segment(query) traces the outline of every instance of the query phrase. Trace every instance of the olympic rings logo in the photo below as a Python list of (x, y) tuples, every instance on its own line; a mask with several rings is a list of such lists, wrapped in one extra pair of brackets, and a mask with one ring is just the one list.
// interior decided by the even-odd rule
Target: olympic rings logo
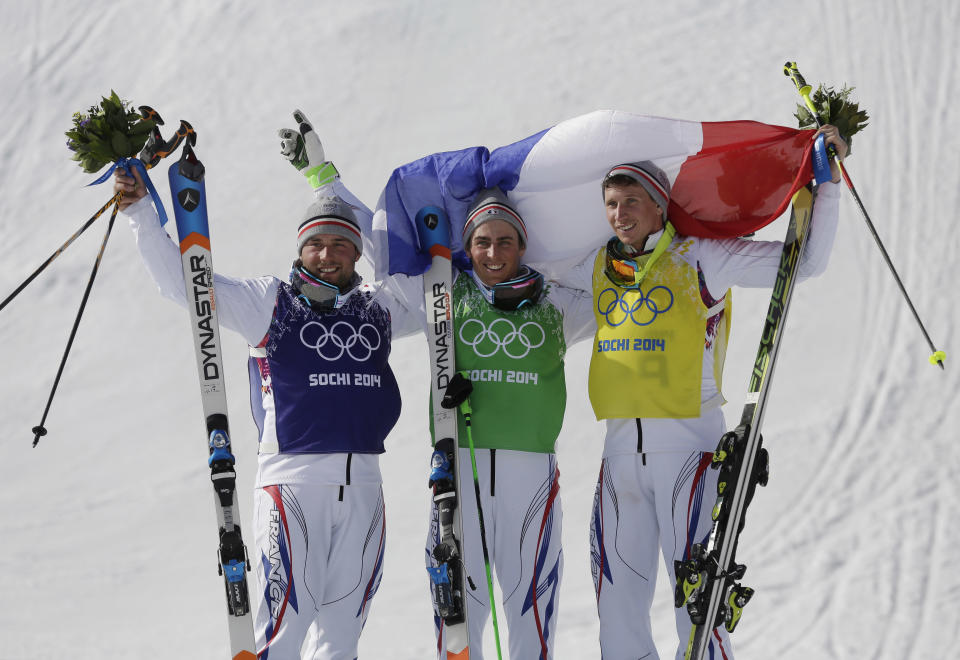
[(364, 323), (357, 329), (345, 321), (338, 321), (329, 329), (319, 322), (312, 321), (301, 327), (300, 338), (304, 346), (315, 350), (320, 357), (327, 361), (335, 361), (341, 358), (345, 353), (358, 362), (365, 362), (380, 348), (382, 340), (380, 333), (375, 326), (369, 323)]
[(623, 291), (622, 297), (614, 288), (608, 288), (601, 292), (597, 300), (597, 311), (606, 318), (608, 324), (613, 327), (621, 326), (629, 317), (637, 326), (646, 326), (651, 324), (655, 321), (659, 314), (664, 313), (671, 309), (674, 302), (674, 296), (670, 289), (661, 285), (651, 288), (645, 295), (641, 289), (631, 289)]
[(517, 327), (508, 319), (500, 317), (492, 321), (488, 328), (480, 320), (471, 318), (466, 320), (459, 329), (459, 339), (467, 346), (471, 347), (479, 358), (491, 357), (501, 350), (511, 359), (520, 359), (527, 356), (531, 350), (538, 348), (544, 344), (546, 337), (544, 329), (537, 322), (529, 321)]

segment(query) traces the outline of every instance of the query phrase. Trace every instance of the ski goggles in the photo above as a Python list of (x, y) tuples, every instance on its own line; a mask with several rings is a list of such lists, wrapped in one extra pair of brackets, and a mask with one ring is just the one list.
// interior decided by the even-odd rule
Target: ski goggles
[(639, 286), (640, 275), (642, 268), (635, 259), (624, 254), (620, 247), (621, 243), (616, 237), (607, 242), (605, 261), (605, 273), (609, 280), (621, 288), (635, 288)]
[(622, 288), (633, 289), (639, 289), (641, 283), (652, 267), (673, 241), (676, 231), (672, 224), (667, 221), (662, 234), (653, 250), (639, 255), (627, 255), (622, 248), (622, 243), (615, 236), (608, 241), (606, 248), (605, 274), (611, 282)]
[(529, 305), (536, 304), (543, 292), (543, 278), (542, 274), (528, 267), (524, 266), (518, 276), (507, 281), (491, 286), (484, 285), (475, 273), (470, 272), (487, 302), (498, 309), (506, 311), (514, 311)]

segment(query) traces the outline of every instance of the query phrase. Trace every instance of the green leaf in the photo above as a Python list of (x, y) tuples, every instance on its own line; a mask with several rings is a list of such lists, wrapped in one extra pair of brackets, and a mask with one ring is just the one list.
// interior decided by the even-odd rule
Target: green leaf
[(97, 172), (105, 166), (122, 158), (135, 157), (144, 146), (156, 122), (142, 119), (139, 113), (132, 108), (130, 103), (122, 99), (112, 88), (108, 96), (102, 96), (99, 105), (92, 106), (85, 112), (74, 112), (71, 117), (71, 128), (65, 132), (68, 147), (72, 152), (71, 159), (77, 162), (86, 172)]
[(147, 141), (148, 137), (147, 135), (138, 135), (129, 137), (131, 149), (131, 156), (134, 156), (140, 152), (144, 147)]
[(102, 143), (92, 143), (86, 153), (96, 160), (105, 161), (114, 161), (114, 154), (113, 150)]
[[(858, 103), (850, 99), (855, 88), (844, 85), (839, 91), (821, 84), (811, 96), (811, 100), (822, 122), (836, 126), (852, 151), (852, 137), (866, 127), (869, 117), (865, 111), (860, 109)], [(804, 104), (799, 104), (795, 116), (801, 129), (817, 128), (817, 122), (810, 110)]]
[(131, 149), (130, 141), (123, 133), (117, 132), (112, 133), (111, 141), (114, 154), (118, 159), (129, 157), (136, 154), (130, 153)]
[(129, 135), (144, 135), (149, 134), (156, 125), (154, 121), (140, 119), (130, 128)]

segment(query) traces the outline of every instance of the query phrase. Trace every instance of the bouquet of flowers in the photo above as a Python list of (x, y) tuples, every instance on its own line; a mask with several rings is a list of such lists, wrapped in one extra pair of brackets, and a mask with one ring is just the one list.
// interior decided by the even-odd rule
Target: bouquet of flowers
[[(839, 92), (833, 88), (821, 84), (810, 97), (822, 120), (837, 127), (847, 143), (850, 151), (852, 151), (852, 136), (864, 128), (869, 118), (865, 110), (860, 110), (858, 104), (849, 98), (855, 88), (844, 85)], [(812, 128), (817, 128), (817, 123), (810, 111), (805, 105), (799, 104), (795, 115), (801, 129)]]
[(73, 127), (65, 133), (69, 149), (74, 152), (72, 159), (78, 162), (83, 170), (88, 173), (96, 173), (105, 166), (123, 159), (135, 157), (143, 148), (156, 122), (151, 119), (145, 119), (136, 111), (130, 108), (130, 104), (111, 90), (111, 96), (102, 98), (101, 104), (92, 106), (85, 112), (77, 112), (72, 115)]

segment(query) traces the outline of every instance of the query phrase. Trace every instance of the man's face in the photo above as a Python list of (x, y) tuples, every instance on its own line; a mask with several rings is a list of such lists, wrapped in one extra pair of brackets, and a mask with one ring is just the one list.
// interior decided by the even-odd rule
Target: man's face
[(341, 289), (349, 285), (355, 270), (355, 264), (360, 256), (356, 247), (351, 241), (344, 237), (333, 234), (315, 234), (303, 246), (300, 255), (304, 268), (318, 278)]
[(490, 286), (504, 282), (516, 276), (519, 271), (521, 259), (526, 249), (520, 246), (519, 232), (511, 225), (504, 220), (491, 220), (480, 225), (472, 234), (468, 251), (474, 271), (483, 283)]
[(607, 220), (619, 240), (639, 250), (643, 249), (646, 238), (663, 227), (662, 211), (642, 186), (638, 184), (610, 185), (604, 189), (604, 199)]

